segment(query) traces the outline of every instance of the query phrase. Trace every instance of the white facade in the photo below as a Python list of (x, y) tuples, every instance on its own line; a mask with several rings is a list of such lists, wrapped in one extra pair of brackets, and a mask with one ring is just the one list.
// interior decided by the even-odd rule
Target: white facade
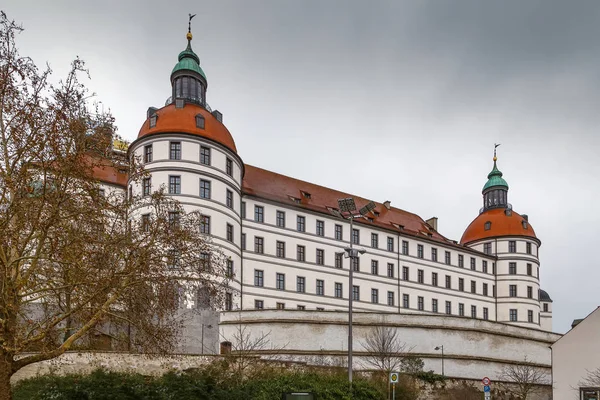
[[(598, 371), (600, 376), (600, 306), (575, 326), (561, 338), (552, 345), (553, 398), (559, 400), (579, 399), (584, 400), (592, 399), (596, 400), (600, 399), (600, 379), (596, 382), (585, 382), (588, 372)], [(589, 397), (585, 397), (580, 392), (581, 387), (589, 387), (588, 393)], [(595, 392), (595, 398), (590, 394)]]

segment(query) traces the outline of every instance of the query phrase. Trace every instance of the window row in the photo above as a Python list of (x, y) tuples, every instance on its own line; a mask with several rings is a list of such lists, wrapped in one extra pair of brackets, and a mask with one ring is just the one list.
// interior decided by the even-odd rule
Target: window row
[[(182, 143), (179, 141), (171, 141), (169, 144), (169, 160), (181, 160), (182, 148)], [(199, 162), (204, 165), (211, 165), (211, 147), (200, 146), (200, 155)], [(145, 146), (143, 155), (144, 163), (149, 163), (153, 161), (153, 143)], [(226, 158), (225, 173), (228, 175), (233, 177), (233, 160), (228, 157)], [(203, 126), (203, 117), (202, 119), (202, 128)]]
[[(181, 175), (168, 175), (168, 194), (181, 194)], [(199, 182), (199, 198), (211, 199), (212, 195), (212, 184), (210, 180), (200, 179)], [(150, 196), (152, 192), (152, 177), (142, 179), (142, 196)], [(226, 189), (225, 198), (225, 205), (232, 210), (234, 207), (234, 195), (232, 190)]]
[[(211, 217), (208, 215), (202, 215), (201, 218), (200, 225), (198, 228), (200, 233), (211, 235)], [(168, 220), (170, 228), (178, 228), (180, 224), (180, 213), (176, 211), (170, 211), (168, 214)], [(226, 222), (225, 227), (225, 233), (226, 231), (225, 239), (228, 241), (233, 243), (235, 238), (234, 229), (234, 225)], [(148, 231), (150, 224), (151, 213), (141, 215), (141, 226), (143, 231)]]
[[(512, 322), (526, 322), (524, 321), (519, 319), (518, 310), (516, 309), (510, 309), (509, 312), (509, 320)], [(534, 321), (534, 311), (532, 310), (527, 310), (527, 322), (530, 323), (540, 323), (540, 313), (538, 313), (538, 317), (537, 321)]]
[[(477, 294), (483, 294), (481, 295), (495, 297), (496, 289), (495, 285), (492, 285), (492, 289), (490, 293), (488, 283), (482, 283), (481, 293), (477, 292), (477, 281), (473, 280), (470, 280), (470, 293)], [(430, 282), (428, 282), (431, 286), (440, 287), (439, 278), (439, 274), (436, 272), (432, 272)], [(417, 283), (422, 284), (426, 284), (425, 279), (425, 271), (422, 269), (417, 269)], [(410, 268), (407, 266), (402, 266), (402, 280), (406, 281), (410, 281)], [(453, 289), (452, 279), (452, 275), (445, 275), (444, 287), (447, 289)], [(458, 278), (458, 284), (457, 289), (462, 292), (465, 292), (465, 278)]]
[[(508, 252), (511, 253), (517, 253), (517, 241), (512, 240), (508, 242)], [(486, 254), (493, 255), (492, 246), (492, 242), (487, 242), (483, 244), (483, 252)], [(532, 243), (530, 242), (525, 242), (525, 253), (530, 255), (534, 254), (532, 252)]]
[[(524, 272), (519, 270), (516, 262), (509, 262), (509, 272), (508, 270), (509, 275), (516, 275), (521, 274)], [(526, 269), (525, 273), (529, 276), (533, 276), (533, 267), (531, 263), (527, 263), (526, 265)], [(539, 268), (540, 267), (536, 266), (536, 271), (538, 279), (539, 277)]]

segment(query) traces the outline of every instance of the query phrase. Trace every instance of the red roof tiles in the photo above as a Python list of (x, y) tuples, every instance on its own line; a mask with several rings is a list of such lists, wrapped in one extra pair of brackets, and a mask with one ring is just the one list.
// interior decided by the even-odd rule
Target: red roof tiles
[[(522, 236), (536, 238), (535, 232), (532, 226), (520, 215), (513, 211), (507, 216), (504, 208), (496, 208), (485, 211), (475, 218), (465, 231), (460, 242), (462, 244), (467, 244), (482, 239), (494, 237), (509, 236)], [(490, 221), (490, 228), (485, 231), (485, 223)], [(526, 224), (522, 224), (525, 220)]]

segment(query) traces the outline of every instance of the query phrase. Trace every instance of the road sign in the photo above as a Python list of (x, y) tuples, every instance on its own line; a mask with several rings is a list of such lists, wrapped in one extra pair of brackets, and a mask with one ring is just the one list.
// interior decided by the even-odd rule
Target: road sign
[(485, 377), (482, 379), (482, 383), (486, 386), (488, 386), (490, 383), (491, 382), (489, 378), (488, 377)]
[(399, 382), (399, 373), (397, 372), (391, 372), (389, 378), (389, 382), (393, 384), (395, 384)]
[(489, 400), (491, 399), (491, 395), (490, 392), (485, 392), (484, 394), (484, 398), (485, 400)]
[(487, 386), (484, 386), (484, 392), (490, 392), (490, 390), (491, 390), (489, 385), (485, 385)]

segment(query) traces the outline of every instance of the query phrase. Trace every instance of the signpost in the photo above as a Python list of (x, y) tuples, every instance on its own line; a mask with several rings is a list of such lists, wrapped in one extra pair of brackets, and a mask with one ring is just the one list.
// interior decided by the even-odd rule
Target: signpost
[(488, 377), (484, 377), (482, 380), (483, 385), (484, 385), (483, 389), (484, 393), (484, 399), (486, 400), (490, 400), (491, 398), (491, 389), (490, 387), (491, 381)]
[(389, 381), (392, 385), (392, 399), (395, 400), (395, 386), (399, 381), (399, 373), (397, 372), (391, 372), (389, 376)]

